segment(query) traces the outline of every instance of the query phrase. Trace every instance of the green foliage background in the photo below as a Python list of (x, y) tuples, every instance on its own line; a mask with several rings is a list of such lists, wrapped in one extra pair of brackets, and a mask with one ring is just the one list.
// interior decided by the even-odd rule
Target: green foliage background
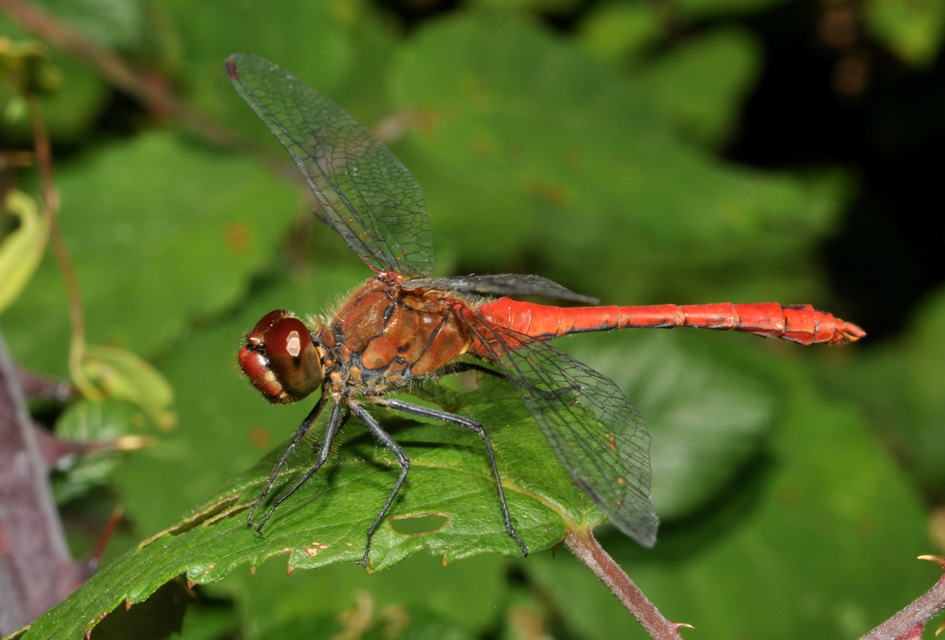
[[(424, 188), (435, 236), (438, 275), (484, 272), (536, 272), (609, 304), (805, 301), (848, 318), (849, 306), (832, 286), (822, 258), (824, 245), (851, 232), (863, 186), (854, 166), (753, 167), (727, 160), (722, 151), (738, 130), (748, 96), (763, 80), (765, 53), (750, 20), (784, 9), (792, 0), (691, 0), (672, 2), (477, 1), (417, 17), (407, 27), (390, 8), (363, 1), (322, 2), (46, 1), (47, 10), (105, 48), (169, 83), (186, 103), (251, 142), (252, 150), (217, 147), (180, 120), (148, 114), (117, 98), (98, 72), (51, 48), (63, 85), (42, 103), (55, 147), (61, 225), (80, 282), (89, 343), (122, 345), (149, 359), (172, 384), (179, 423), (171, 433), (140, 426), (155, 445), (114, 460), (103, 488), (68, 489), (81, 475), (59, 477), (68, 524), (99, 518), (120, 502), (129, 525), (106, 555), (105, 566), (139, 541), (178, 522), (290, 436), (309, 407), (269, 407), (240, 378), (235, 363), (237, 338), (273, 307), (318, 314), (370, 275), (342, 242), (308, 213), (312, 204), (275, 142), (230, 88), (221, 61), (237, 50), (268, 57), (338, 102), (364, 123), (399, 124), (390, 146)], [(617, 381), (647, 420), (653, 437), (653, 499), (664, 523), (657, 548), (643, 551), (605, 524), (596, 531), (602, 542), (667, 617), (695, 625), (686, 638), (835, 638), (860, 636), (925, 590), (938, 576), (914, 556), (943, 551), (929, 535), (934, 503), (945, 493), (943, 378), (945, 294), (928, 290), (897, 333), (844, 349), (802, 347), (725, 334), (638, 332), (575, 337), (558, 345)], [(208, 582), (183, 622), (184, 638), (328, 638), (363, 627), (358, 637), (529, 638), (544, 632), (562, 638), (646, 637), (610, 594), (566, 552), (539, 551), (525, 560), (491, 553), (443, 564), (444, 546), (422, 538), (389, 569), (372, 575), (346, 561), (286, 575), (285, 559), (252, 556), (211, 533), (194, 542), (206, 566), (227, 555), (233, 565), (201, 580), (192, 558), (182, 562), (193, 582)], [(3, 334), (19, 363), (35, 371), (65, 377), (69, 322), (64, 286), (49, 258), (20, 299), (2, 318)], [(870, 45), (919, 75), (940, 57), (945, 13), (939, 0), (869, 0), (856, 7)], [(7, 146), (26, 145), (25, 124), (10, 119), (2, 125)], [(87, 552), (96, 527), (72, 527), (75, 554)], [(60, 614), (80, 628), (101, 612), (79, 606)], [(400, 434), (440, 443), (430, 426), (408, 424)], [(62, 419), (74, 429), (94, 410), (80, 404)], [(147, 597), (164, 579), (145, 587), (129, 578), (124, 593)], [(18, 41), (31, 37), (0, 20), (0, 33)], [(417, 500), (424, 487), (423, 470), (405, 492)], [(501, 535), (482, 550), (507, 552)], [(26, 172), (20, 187), (36, 192), (35, 178)], [(540, 548), (554, 542), (554, 529), (545, 529)], [(501, 453), (515, 467), (515, 446)]]

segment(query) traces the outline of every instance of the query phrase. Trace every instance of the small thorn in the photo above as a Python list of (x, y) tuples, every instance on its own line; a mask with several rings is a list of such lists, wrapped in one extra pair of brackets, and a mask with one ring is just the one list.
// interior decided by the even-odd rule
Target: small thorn
[(132, 603), (126, 601), (125, 606), (126, 611), (130, 610), (131, 606), (132, 608)]
[(255, 575), (256, 571), (256, 567), (255, 566), (251, 566), (250, 569), (251, 575)]
[(936, 563), (940, 566), (945, 570), (945, 556), (931, 555), (921, 555), (916, 559), (924, 560)]

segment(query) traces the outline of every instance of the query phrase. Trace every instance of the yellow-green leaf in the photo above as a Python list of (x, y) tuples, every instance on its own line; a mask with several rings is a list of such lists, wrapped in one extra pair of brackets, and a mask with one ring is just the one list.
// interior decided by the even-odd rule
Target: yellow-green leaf
[(4, 202), (4, 209), (20, 219), (19, 227), (7, 236), (0, 245), (0, 313), (19, 295), (31, 278), (43, 254), (49, 234), (49, 220), (40, 214), (37, 204), (30, 196), (19, 191), (11, 191)]
[(176, 422), (176, 414), (169, 409), (173, 401), (173, 392), (169, 384), (152, 366), (132, 352), (120, 348), (100, 346), (89, 346), (84, 353), (81, 365), (83, 376), (93, 385), (94, 389), (107, 397), (132, 401), (140, 406), (161, 430), (170, 430)]

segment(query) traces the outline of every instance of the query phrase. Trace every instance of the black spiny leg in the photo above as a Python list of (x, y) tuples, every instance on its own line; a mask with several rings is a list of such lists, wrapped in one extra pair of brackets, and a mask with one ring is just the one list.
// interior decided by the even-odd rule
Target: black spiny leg
[(253, 523), (252, 518), (260, 505), (271, 489), (276, 478), (290, 455), (322, 411), (327, 400), (327, 394), (323, 393), (318, 402), (302, 422), (295, 435), (271, 473), (263, 490), (253, 505), (247, 517), (247, 525), (253, 528), (258, 532), (269, 518), (272, 511), (267, 514), (261, 523), (257, 525)]
[[(332, 444), (341, 426), (345, 422), (342, 418), (342, 405), (338, 403), (333, 405), (332, 411), (319, 454), (315, 464), (308, 472), (290, 488), (277, 497), (269, 510), (258, 525), (253, 526), (259, 532), (262, 527), (268, 520), (278, 506), (296, 491), (309, 479), (316, 473), (328, 458)], [(325, 400), (321, 400), (303, 424), (305, 431), (301, 427), (270, 477), (265, 490), (258, 500), (251, 513), (250, 517), (268, 492), (276, 475), (311, 423), (310, 417), (319, 413)]]
[(455, 414), (413, 404), (394, 399), (378, 399), (377, 404), (399, 411), (456, 425), (472, 431), (479, 435), (483, 440), (492, 470), (508, 534), (520, 547), (524, 556), (528, 556), (528, 550), (512, 523), (500, 477), (497, 468), (491, 442), (483, 426), (474, 420)]
[(397, 458), (402, 470), (394, 487), (381, 510), (368, 530), (365, 552), (358, 564), (367, 565), (372, 537), (377, 528), (385, 516), (402, 485), (406, 477), (410, 464), (409, 458), (404, 451), (388, 433), (384, 431), (376, 420), (363, 408), (351, 402), (351, 407), (355, 414), (377, 439), (381, 441)]

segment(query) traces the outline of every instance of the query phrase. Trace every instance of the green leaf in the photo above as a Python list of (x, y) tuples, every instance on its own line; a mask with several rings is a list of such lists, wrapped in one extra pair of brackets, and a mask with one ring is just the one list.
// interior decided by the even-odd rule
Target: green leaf
[(287, 638), (302, 638), (314, 640), (353, 636), (365, 640), (386, 640), (393, 637), (439, 640), (473, 640), (479, 636), (464, 626), (430, 614), (421, 610), (408, 611), (400, 605), (379, 609), (371, 599), (369, 593), (363, 592), (357, 604), (349, 610), (344, 610), (334, 617), (303, 615), (266, 628), (255, 636), (260, 640), (281, 640)]
[(147, 3), (142, 0), (43, 0), (36, 4), (98, 45), (110, 49), (128, 49), (138, 44), (147, 38), (148, 14)]
[(756, 82), (761, 64), (761, 50), (748, 31), (735, 29), (725, 30), (720, 29), (685, 41), (681, 46), (672, 49), (640, 72), (643, 87), (665, 117), (688, 138), (718, 146), (733, 132), (740, 116), (742, 103)]
[(674, 7), (680, 14), (691, 20), (705, 19), (727, 14), (744, 14), (757, 13), (787, 2), (789, 0), (679, 0)]
[(0, 34), (15, 42), (4, 51), (0, 51), (0, 63), (4, 77), (12, 71), (11, 77), (0, 78), (0, 111), (3, 121), (5, 138), (24, 144), (32, 144), (33, 136), (25, 111), (20, 84), (25, 83), (34, 94), (40, 97), (40, 109), (45, 127), (51, 140), (55, 142), (78, 142), (92, 126), (108, 96), (108, 89), (103, 79), (74, 57), (52, 50), (32, 40), (30, 35), (22, 33), (18, 26), (9, 23), (5, 16), (0, 15)]
[(148, 363), (132, 352), (118, 348), (89, 345), (84, 351), (80, 366), (84, 377), (103, 398), (111, 398), (133, 402), (143, 410), (160, 430), (170, 430), (176, 422), (176, 416), (170, 408), (173, 401), (173, 391), (165, 379)]
[(663, 33), (659, 12), (655, 6), (635, 3), (610, 2), (593, 5), (580, 24), (579, 37), (588, 51), (604, 59), (618, 61), (636, 58), (649, 46), (655, 44)]
[(214, 589), (230, 587), (224, 592), (244, 604), (247, 617), (255, 619), (267, 627), (281, 620), (296, 620), (323, 616), (337, 619), (337, 612), (363, 608), (365, 599), (369, 599), (376, 610), (397, 609), (407, 612), (410, 618), (415, 614), (432, 615), (472, 629), (493, 629), (501, 618), (509, 593), (507, 578), (509, 564), (518, 561), (491, 554), (478, 556), (445, 565), (435, 557), (419, 554), (387, 570), (370, 574), (354, 563), (340, 563), (311, 572), (297, 571), (288, 576), (282, 563), (267, 563), (254, 572), (237, 571), (220, 583), (213, 585)]
[[(707, 347), (708, 337), (648, 332), (646, 336), (620, 332), (612, 335), (584, 339), (573, 351), (580, 360), (609, 375), (625, 392), (646, 421), (652, 437), (651, 461), (653, 484), (653, 502), (663, 522), (682, 519), (704, 508), (724, 492), (752, 458), (757, 455), (774, 420), (775, 409), (770, 389), (735, 364), (724, 352), (731, 342)], [(762, 347), (762, 342), (734, 349), (741, 352)], [(733, 336), (734, 340), (747, 339)]]
[(35, 201), (20, 191), (11, 191), (6, 197), (3, 209), (19, 218), (19, 227), (2, 239), (0, 246), (0, 314), (15, 299), (30, 280), (41, 259), (47, 243), (49, 231), (49, 219), (40, 215)]
[(116, 450), (137, 449), (150, 443), (147, 433), (153, 433), (153, 424), (137, 404), (129, 401), (107, 399), (103, 401), (82, 401), (69, 405), (56, 423), (55, 436), (62, 440), (79, 443), (100, 443), (102, 447), (93, 449), (74, 460), (58, 461), (57, 472), (53, 477), (53, 490), (57, 503), (63, 504), (69, 500), (85, 494), (91, 489), (105, 484), (110, 478), (114, 470), (124, 459)]
[[(359, 119), (364, 115), (341, 96), (341, 87), (370, 96), (373, 109), (377, 108), (377, 90), (366, 92), (376, 85), (391, 56), (392, 36), (362, 2), (263, 3), (245, 3), (238, 0), (196, 4), (164, 2), (162, 9), (179, 29), (180, 46), (175, 64), (192, 83), (194, 104), (207, 113), (214, 114), (220, 123), (274, 149), (276, 145), (271, 135), (237, 97), (223, 71), (223, 61), (233, 53), (251, 53), (268, 59), (289, 71), (340, 104), (346, 104)], [(384, 111), (376, 111), (373, 116), (381, 117)]]
[(908, 64), (925, 67), (933, 64), (942, 47), (945, 36), (945, 4), (937, 0), (868, 0), (864, 4), (864, 15), (866, 24), (872, 33)]
[(876, 432), (902, 460), (904, 466), (929, 495), (939, 498), (945, 495), (945, 431), (942, 426), (945, 421), (945, 398), (941, 392), (942, 364), (945, 360), (945, 289), (940, 288), (917, 309), (904, 332), (904, 337), (872, 353), (853, 374), (852, 392), (870, 409), (869, 414)]
[[(142, 544), (138, 549), (104, 568), (64, 603), (37, 620), (27, 637), (75, 637), (96, 624), (99, 614), (111, 611), (122, 602), (140, 602), (177, 575), (186, 574), (188, 581), (202, 584), (217, 581), (242, 564), (256, 567), (272, 556), (287, 556), (289, 569), (314, 568), (361, 559), (366, 532), (391, 489), (399, 467), (391, 453), (372, 439), (355, 421), (348, 422), (329, 464), (279, 507), (260, 535), (246, 525), (246, 509), (260, 492), (283, 447), (278, 448), (246, 473), (237, 477), (176, 524)], [(370, 569), (387, 568), (422, 550), (439, 555), (447, 562), (488, 552), (518, 557), (520, 550), (506, 532), (493, 479), (481, 441), (470, 432), (447, 425), (410, 420), (378, 410), (381, 420), (411, 457), (411, 468), (406, 484), (371, 544)], [(560, 542), (567, 527), (591, 528), (603, 520), (603, 516), (560, 467), (514, 389), (503, 381), (484, 375), (475, 391), (461, 392), (431, 385), (419, 390), (424, 397), (447, 410), (458, 410), (488, 425), (513, 521), (525, 542), (534, 553)], [(270, 499), (304, 473), (313, 461), (305, 446), (289, 460)], [(397, 520), (432, 514), (440, 516), (433, 531), (398, 532)]]

